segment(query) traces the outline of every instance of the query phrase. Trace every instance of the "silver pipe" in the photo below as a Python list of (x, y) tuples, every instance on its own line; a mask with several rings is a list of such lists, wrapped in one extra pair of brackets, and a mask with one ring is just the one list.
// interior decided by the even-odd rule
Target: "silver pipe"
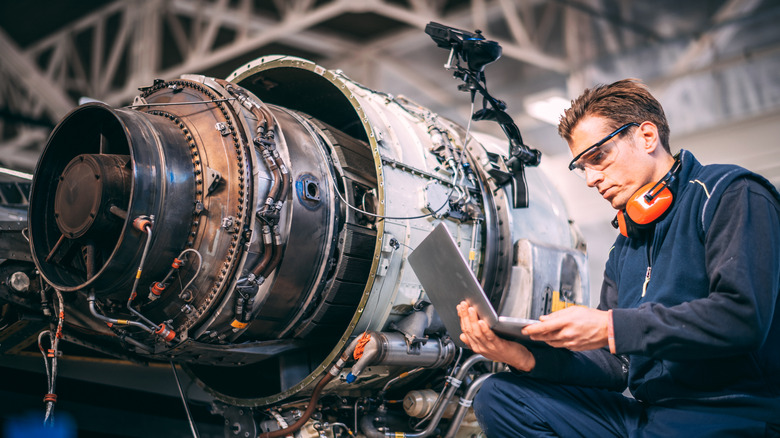
[(384, 386), (381, 392), (383, 394), (385, 393), (390, 386), (399, 380), (421, 371), (422, 371), (426, 368), (423, 367), (419, 367), (414, 369), (407, 372), (405, 372), (388, 381)]
[(485, 380), (493, 375), (492, 373), (479, 375), (468, 387), (464, 396), (460, 400), (456, 411), (451, 420), (451, 422), (447, 432), (444, 438), (454, 438), (468, 410), (471, 406), (476, 393), (481, 387)]
[(186, 400), (175, 366), (172, 360), (170, 363), (180, 396), (183, 403), (189, 424), (192, 433), (194, 438), (199, 438), (199, 435)]
[(445, 394), (427, 426), (423, 431), (414, 433), (396, 432), (387, 431), (383, 433), (378, 431), (373, 424), (373, 414), (364, 416), (360, 422), (361, 429), (365, 435), (369, 438), (389, 437), (420, 438), (428, 437), (433, 433), (441, 419), (448, 404), (459, 387), (463, 379), (471, 368), (478, 362), (486, 362), (490, 360), (480, 355), (473, 355), (466, 360), (463, 365), (457, 372), (454, 378), (448, 379), (448, 386), (445, 390)]
[(136, 321), (128, 320), (122, 320), (110, 318), (103, 315), (98, 312), (95, 306), (95, 296), (93, 291), (88, 298), (89, 308), (92, 315), (101, 320), (108, 323), (122, 325), (129, 325), (139, 327), (149, 332), (150, 333), (154, 334), (154, 329), (146, 326), (146, 325)]

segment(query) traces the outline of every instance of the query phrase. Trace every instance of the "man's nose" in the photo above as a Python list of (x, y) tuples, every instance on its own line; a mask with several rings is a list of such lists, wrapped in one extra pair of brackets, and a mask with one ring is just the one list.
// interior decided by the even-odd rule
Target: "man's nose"
[(595, 170), (585, 167), (584, 169), (585, 173), (585, 177), (586, 183), (588, 187), (595, 187), (597, 183), (603, 179), (603, 172)]

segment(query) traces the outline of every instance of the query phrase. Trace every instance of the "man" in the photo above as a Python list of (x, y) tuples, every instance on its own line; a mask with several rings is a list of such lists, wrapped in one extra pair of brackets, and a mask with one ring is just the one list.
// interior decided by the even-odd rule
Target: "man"
[[(464, 342), (476, 353), (509, 365), (513, 372), (498, 373), (487, 380), (473, 403), (478, 419), (488, 437), (549, 436), (573, 437), (644, 436), (760, 436), (780, 436), (780, 205), (780, 195), (765, 179), (744, 169), (725, 165), (703, 166), (686, 150), (673, 157), (669, 144), (669, 130), (662, 107), (644, 85), (633, 79), (590, 88), (574, 101), (559, 123), (559, 134), (567, 141), (574, 158), (569, 168), (583, 174), (587, 185), (594, 188), (619, 212), (621, 232), (609, 254), (598, 308), (572, 307), (539, 318), (542, 322), (526, 327), (525, 334), (550, 346), (526, 346), (496, 336), (465, 301), (458, 306)], [(665, 208), (659, 200), (670, 195), (672, 200)], [(633, 398), (622, 394), (627, 382)]]

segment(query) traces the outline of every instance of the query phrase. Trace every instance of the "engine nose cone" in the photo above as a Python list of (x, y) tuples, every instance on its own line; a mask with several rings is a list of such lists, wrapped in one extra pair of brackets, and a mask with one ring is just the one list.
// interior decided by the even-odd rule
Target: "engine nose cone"
[(106, 214), (112, 204), (127, 205), (130, 188), (130, 173), (126, 166), (127, 160), (115, 155), (99, 155), (83, 154), (73, 158), (63, 171), (56, 188), (54, 206), (56, 223), (62, 233), (72, 239), (79, 238), (88, 234), (95, 235), (105, 232), (116, 226), (117, 222), (107, 220)]

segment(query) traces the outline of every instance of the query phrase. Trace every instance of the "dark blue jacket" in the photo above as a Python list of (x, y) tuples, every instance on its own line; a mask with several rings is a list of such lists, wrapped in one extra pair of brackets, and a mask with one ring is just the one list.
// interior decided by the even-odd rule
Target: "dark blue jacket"
[[(780, 194), (761, 177), (737, 166), (725, 165), (702, 166), (688, 151), (681, 151), (682, 165), (676, 182), (674, 202), (670, 210), (656, 225), (650, 237), (643, 240), (618, 237), (607, 261), (600, 310), (612, 309), (617, 357), (603, 350), (579, 353), (550, 349), (534, 349), (537, 365), (531, 376), (563, 383), (575, 383), (621, 390), (627, 372), (628, 387), (637, 399), (648, 403), (697, 409), (723, 405), (736, 415), (774, 422), (780, 418), (780, 218)], [(649, 281), (645, 284), (648, 267), (652, 267)]]

